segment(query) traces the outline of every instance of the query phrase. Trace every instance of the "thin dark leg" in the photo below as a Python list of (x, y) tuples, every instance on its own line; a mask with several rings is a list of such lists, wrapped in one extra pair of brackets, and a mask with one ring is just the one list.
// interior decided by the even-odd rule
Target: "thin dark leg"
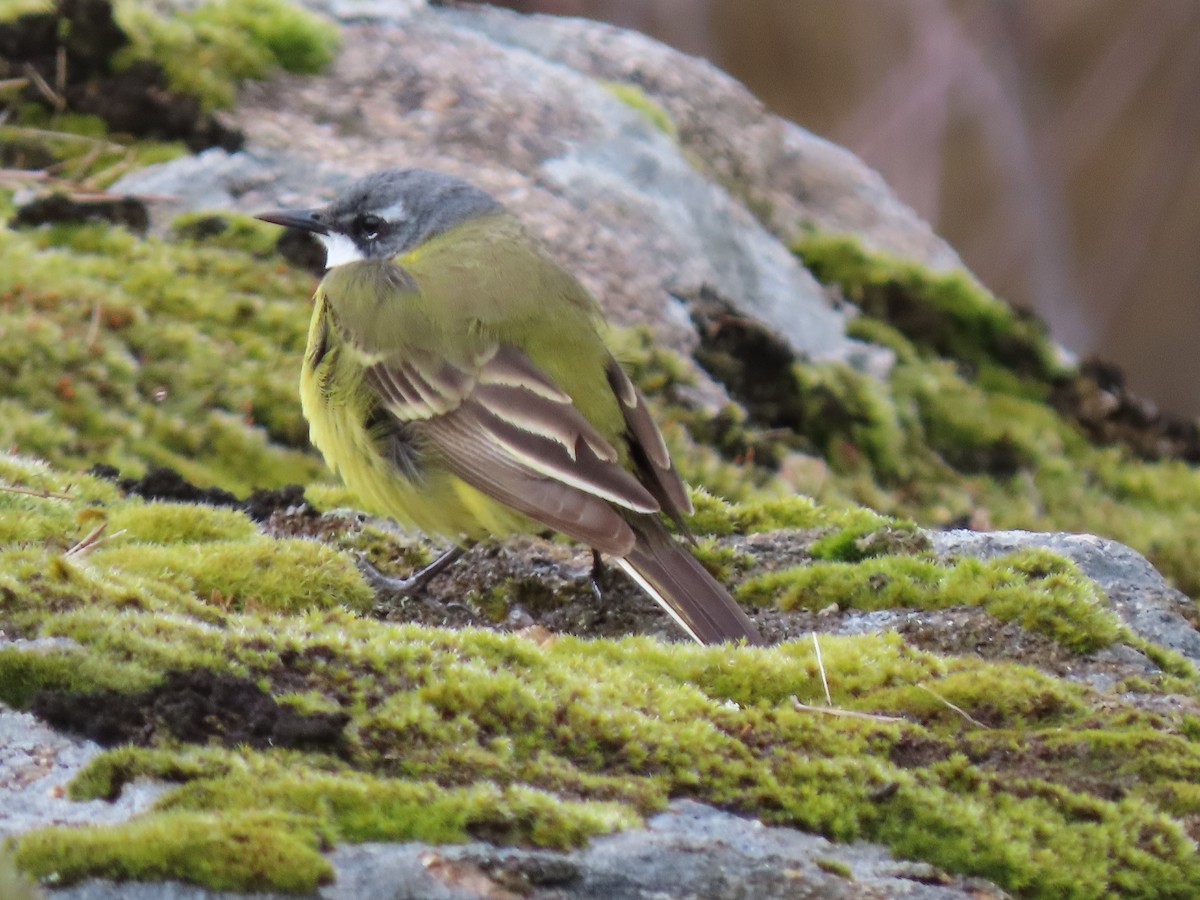
[(363, 558), (358, 561), (359, 567), (365, 578), (377, 594), (410, 598), (415, 598), (422, 594), (432, 579), (447, 569), (463, 556), (467, 548), (456, 545), (443, 553), (426, 566), (406, 578), (399, 578), (385, 575)]
[(592, 548), (593, 562), (590, 577), (590, 581), (593, 593), (598, 602), (603, 602), (603, 595), (601, 586), (601, 582), (607, 573), (600, 552)]

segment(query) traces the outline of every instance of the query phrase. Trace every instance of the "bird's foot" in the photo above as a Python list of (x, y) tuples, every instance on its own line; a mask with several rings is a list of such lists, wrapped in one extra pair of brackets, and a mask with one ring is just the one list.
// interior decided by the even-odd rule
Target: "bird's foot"
[(412, 599), (422, 595), (431, 581), (461, 558), (467, 549), (456, 545), (443, 553), (426, 566), (405, 578), (401, 578), (385, 575), (366, 559), (359, 558), (358, 566), (364, 577), (377, 595)]

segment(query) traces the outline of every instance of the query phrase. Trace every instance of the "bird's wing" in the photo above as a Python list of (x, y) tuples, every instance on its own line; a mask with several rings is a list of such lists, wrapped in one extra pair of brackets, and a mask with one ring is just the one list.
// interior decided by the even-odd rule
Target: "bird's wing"
[(695, 511), (683, 481), (672, 462), (662, 434), (649, 412), (645, 397), (636, 387), (615, 359), (610, 359), (606, 371), (609, 383), (619, 402), (626, 426), (626, 435), (633, 459), (643, 483), (684, 534), (688, 534), (685, 518)]
[(618, 452), (575, 407), (570, 396), (557, 387), (522, 351), (511, 345), (492, 344), (465, 361), (451, 361), (433, 354), (406, 354), (404, 358), (377, 361), (365, 366), (365, 380), (379, 395), (384, 410), (398, 421), (419, 429), (423, 443), (438, 453), (451, 473), (486, 495), (546, 525), (608, 553), (624, 557), (637, 539), (619, 510), (650, 514), (660, 510), (660, 500), (623, 467)]

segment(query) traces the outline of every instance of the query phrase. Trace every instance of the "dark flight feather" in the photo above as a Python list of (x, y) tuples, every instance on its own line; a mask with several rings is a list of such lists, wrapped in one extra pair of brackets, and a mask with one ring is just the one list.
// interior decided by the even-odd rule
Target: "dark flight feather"
[(643, 483), (683, 533), (690, 538), (685, 520), (694, 510), (685, 485), (671, 461), (661, 433), (650, 414), (644, 397), (615, 360), (610, 360), (606, 373), (610, 384), (620, 403), (627, 430), (627, 438), (633, 460)]
[(688, 550), (672, 537), (660, 519), (647, 519), (637, 522), (635, 547), (617, 563), (644, 589), (698, 642), (710, 644), (744, 637), (750, 645), (761, 645), (765, 643), (757, 629), (737, 603)]

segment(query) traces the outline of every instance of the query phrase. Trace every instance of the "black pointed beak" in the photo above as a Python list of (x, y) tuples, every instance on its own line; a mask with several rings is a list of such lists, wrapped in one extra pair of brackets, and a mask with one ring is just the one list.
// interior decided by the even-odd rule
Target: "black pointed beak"
[(324, 235), (329, 233), (329, 227), (325, 224), (321, 209), (296, 209), (275, 211), (258, 215), (254, 218), (270, 223), (291, 228), (301, 229), (315, 234)]

